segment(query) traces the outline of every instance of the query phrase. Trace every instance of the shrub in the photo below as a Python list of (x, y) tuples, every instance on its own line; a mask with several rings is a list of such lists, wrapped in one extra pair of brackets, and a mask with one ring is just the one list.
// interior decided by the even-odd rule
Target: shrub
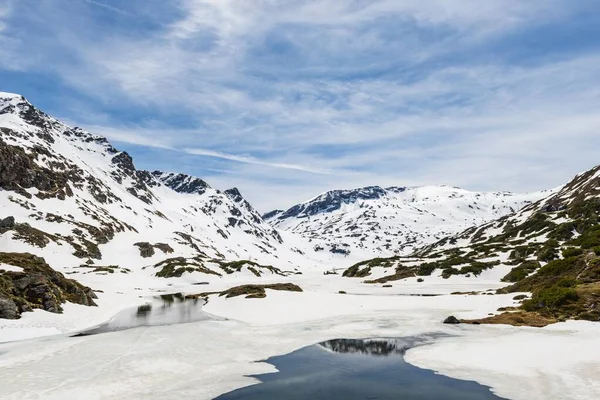
[(543, 247), (537, 254), (537, 259), (540, 261), (549, 262), (558, 258), (558, 253), (556, 249), (551, 247)]
[(573, 232), (575, 228), (573, 222), (567, 222), (569, 223), (564, 223), (557, 226), (555, 230), (548, 235), (552, 238), (563, 241), (570, 240), (573, 236)]
[(572, 269), (579, 260), (579, 257), (570, 257), (560, 260), (554, 260), (550, 262), (539, 270), (537, 275), (544, 276), (559, 276), (567, 272)]
[(583, 254), (583, 250), (580, 248), (573, 247), (569, 247), (562, 250), (562, 254), (564, 258), (570, 258), (568, 257), (578, 256), (582, 254)]
[(448, 267), (450, 268), (445, 268), (442, 272), (442, 276), (444, 279), (448, 279), (451, 275), (456, 275), (460, 273), (461, 272), (457, 269), (452, 267)]
[(523, 305), (526, 311), (535, 311), (541, 309), (547, 309), (551, 310), (569, 303), (579, 300), (579, 296), (576, 291), (576, 290), (570, 287), (565, 287), (558, 284), (541, 290), (533, 296), (531, 300), (525, 301)]
[(419, 266), (417, 270), (417, 275), (423, 276), (427, 276), (431, 275), (434, 270), (436, 269), (437, 265), (436, 263), (432, 262), (430, 263), (424, 263)]
[(529, 274), (533, 272), (540, 267), (540, 263), (538, 261), (528, 260), (515, 267), (504, 277), (502, 279), (503, 282), (518, 282), (526, 278)]

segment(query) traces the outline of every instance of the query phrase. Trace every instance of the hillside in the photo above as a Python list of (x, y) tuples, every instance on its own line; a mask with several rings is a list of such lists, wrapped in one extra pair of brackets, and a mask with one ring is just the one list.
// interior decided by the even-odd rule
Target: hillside
[[(92, 287), (116, 288), (157, 284), (155, 278), (181, 277), (189, 281), (202, 281), (206, 276), (285, 274), (311, 262), (304, 254), (311, 247), (291, 236), (286, 242), (275, 229), (264, 221), (236, 188), (221, 192), (200, 179), (182, 174), (138, 170), (127, 153), (118, 150), (104, 138), (64, 124), (36, 108), (19, 95), (0, 93), (0, 250), (0, 276), (24, 272), (26, 265), (8, 262), (14, 259), (9, 253), (38, 255), (49, 268)], [(21, 302), (23, 296), (11, 288), (0, 292), (0, 300)], [(235, 268), (229, 268), (230, 262), (238, 262)]]
[(408, 257), (399, 257), (372, 259), (357, 264), (345, 271), (344, 276), (366, 278), (375, 284), (402, 279), (421, 279), (433, 275), (448, 278), (458, 275), (474, 279), (485, 272), (493, 270), (503, 271), (501, 280), (507, 284), (499, 293), (533, 292), (532, 298), (522, 297), (523, 303), (519, 308), (510, 312), (475, 322), (545, 325), (551, 322), (571, 318), (600, 321), (600, 165), (590, 170), (577, 176), (555, 193), (516, 212), (480, 226), (470, 228), (457, 235), (451, 236), (419, 249)]
[(447, 186), (398, 187), (383, 188), (375, 186), (349, 190), (330, 191), (284, 211), (278, 210), (266, 214), (262, 217), (278, 229), (297, 233), (314, 241), (316, 248), (342, 253), (347, 252), (375, 256), (406, 255), (418, 248), (462, 231), (467, 228), (485, 223), (514, 212), (531, 203), (549, 195), (550, 191), (538, 192), (527, 194), (515, 194), (507, 192), (480, 193)]

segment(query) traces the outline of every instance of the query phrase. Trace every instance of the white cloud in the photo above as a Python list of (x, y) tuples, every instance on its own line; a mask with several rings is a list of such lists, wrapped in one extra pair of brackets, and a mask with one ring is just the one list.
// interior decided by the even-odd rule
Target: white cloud
[[(127, 10), (139, 8), (138, 14), (116, 8), (113, 17), (134, 28), (105, 30), (94, 12), (80, 12), (78, 21), (63, 24), (76, 9), (53, 7), (47, 2), (23, 15), (44, 20), (27, 50), (18, 42), (0, 51), (0, 63), (12, 59), (36, 72), (56, 73), (57, 79), (105, 105), (113, 115), (127, 115), (128, 107), (151, 115), (132, 123), (119, 117), (95, 119), (79, 110), (65, 108), (65, 115), (88, 129), (124, 143), (197, 155), (201, 171), (228, 170), (210, 179), (218, 185), (237, 185), (265, 211), (282, 193), (296, 202), (326, 189), (374, 184), (450, 183), (474, 189), (532, 190), (559, 184), (575, 172), (598, 162), (592, 149), (600, 145), (598, 110), (600, 106), (600, 86), (597, 81), (600, 58), (596, 53), (576, 52), (566, 57), (540, 57), (534, 62), (496, 62), (496, 55), (471, 59), (484, 47), (492, 52), (495, 39), (543, 24), (561, 23), (591, 2), (583, 0), (575, 5), (565, 0), (456, 0), (366, 0), (179, 0), (179, 9), (167, 18), (152, 8), (165, 2), (127, 2)], [(233, 161), (227, 168), (201, 168), (206, 158)], [(71, 2), (81, 7), (114, 7), (100, 0)], [(153, 26), (147, 33), (136, 24)]]
[(313, 168), (306, 166), (261, 160), (255, 157), (249, 156), (242, 156), (204, 149), (194, 148), (183, 149), (186, 153), (195, 155), (212, 157), (229, 160), (237, 162), (267, 166), (276, 168), (289, 169), (319, 174), (331, 174), (331, 171), (329, 171)]
[(89, 0), (79, 0), (81, 1), (110, 11), (113, 12), (120, 14), (127, 15), (132, 15), (129, 12), (117, 7), (99, 1)]

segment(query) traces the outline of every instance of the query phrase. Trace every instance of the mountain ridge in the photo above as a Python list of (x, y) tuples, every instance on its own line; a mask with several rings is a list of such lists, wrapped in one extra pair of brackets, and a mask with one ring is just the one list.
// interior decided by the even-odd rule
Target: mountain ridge
[[(522, 194), (507, 192), (472, 192), (450, 185), (404, 187), (394, 186), (386, 188), (371, 186), (347, 190), (335, 190), (326, 192), (286, 210), (276, 210), (263, 214), (263, 218), (277, 228), (297, 233), (314, 240), (327, 241), (329, 246), (362, 248), (373, 253), (378, 252), (385, 254), (406, 254), (411, 250), (462, 230), (513, 212), (551, 193), (551, 190)], [(383, 239), (387, 241), (383, 246), (376, 244)]]

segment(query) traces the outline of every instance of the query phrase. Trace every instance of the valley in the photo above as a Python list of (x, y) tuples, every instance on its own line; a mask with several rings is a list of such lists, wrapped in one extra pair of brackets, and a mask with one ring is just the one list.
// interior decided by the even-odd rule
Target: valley
[[(588, 399), (600, 394), (600, 352), (595, 344), (600, 330), (600, 166), (580, 174), (561, 187), (532, 193), (473, 192), (451, 186), (373, 187), (330, 191), (283, 211), (277, 210), (261, 215), (236, 188), (217, 190), (202, 179), (179, 173), (136, 169), (133, 158), (102, 137), (58, 121), (16, 94), (0, 93), (0, 382), (1, 399), (52, 398), (178, 398), (209, 399), (257, 382), (247, 375), (275, 372), (272, 365), (259, 361), (332, 339), (405, 338), (433, 334), (436, 338), (406, 351), (406, 362), (453, 378), (472, 380), (489, 387), (498, 397), (514, 399), (556, 398), (555, 393), (569, 393), (561, 398)], [(136, 311), (135, 320), (152, 319), (151, 304), (156, 309), (172, 307), (176, 317), (72, 337)], [(157, 295), (170, 300), (156, 304)], [(450, 315), (456, 323), (443, 324)]]

